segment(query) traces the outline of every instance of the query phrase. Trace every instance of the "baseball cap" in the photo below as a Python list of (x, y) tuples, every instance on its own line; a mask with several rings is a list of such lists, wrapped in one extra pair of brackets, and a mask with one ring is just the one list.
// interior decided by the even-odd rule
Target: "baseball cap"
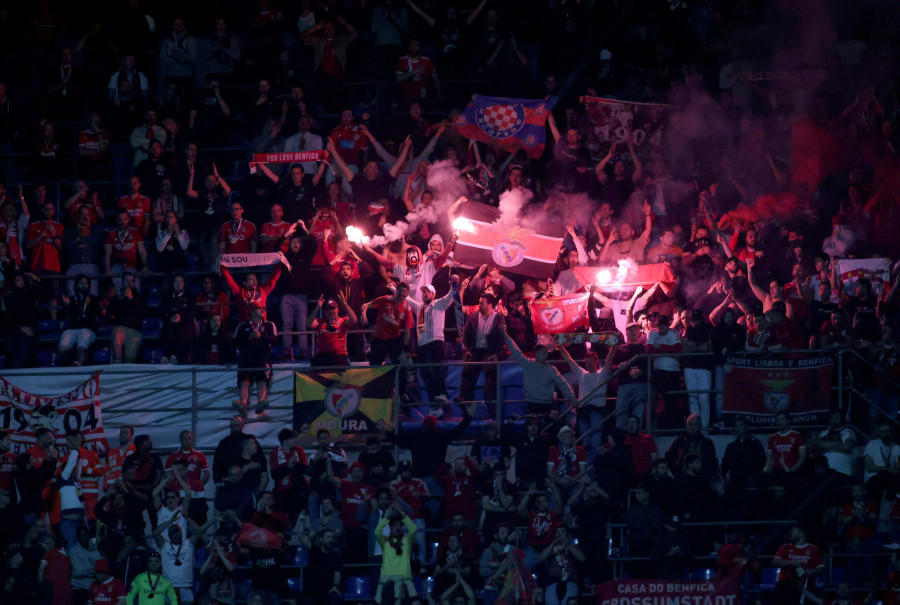
[(110, 565), (107, 559), (100, 559), (95, 562), (94, 567), (94, 571), (100, 573), (100, 572), (110, 574), (111, 570)]
[(412, 464), (410, 460), (401, 460), (398, 465), (398, 472), (402, 473), (408, 470), (412, 471)]
[(429, 284), (425, 284), (420, 287), (420, 290), (425, 290), (429, 291), (433, 294), (436, 294), (436, 291), (433, 285)]
[(333, 299), (328, 299), (325, 303), (323, 308), (336, 307), (334, 308), (338, 307), (338, 306), (337, 302)]
[(362, 464), (358, 462), (354, 462), (349, 468), (348, 470), (352, 471), (353, 469), (358, 467), (362, 470), (365, 470), (365, 468)]
[(564, 426), (559, 429), (557, 436), (561, 436), (565, 433), (574, 433), (574, 431), (568, 426)]

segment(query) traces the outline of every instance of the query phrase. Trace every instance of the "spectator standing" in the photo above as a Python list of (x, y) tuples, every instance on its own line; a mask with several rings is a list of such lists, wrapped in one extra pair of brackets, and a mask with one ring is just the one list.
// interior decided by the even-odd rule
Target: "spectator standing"
[[(64, 327), (58, 346), (58, 352), (61, 362), (65, 365), (71, 364), (77, 366), (86, 364), (89, 349), (96, 339), (96, 332), (100, 315), (99, 299), (89, 293), (91, 285), (89, 278), (82, 274), (75, 277), (75, 292), (72, 298), (65, 294), (61, 296), (63, 304), (62, 315)], [(72, 360), (72, 352), (74, 348), (74, 360)]]
[(162, 326), (160, 339), (163, 355), (161, 363), (165, 364), (169, 363), (176, 364), (179, 360), (183, 363), (191, 363), (191, 353), (196, 335), (195, 319), (196, 309), (192, 298), (185, 288), (185, 275), (177, 275), (172, 278), (172, 289), (164, 296), (160, 306), (160, 311)]
[(239, 398), (234, 401), (234, 407), (242, 414), (246, 414), (249, 404), (251, 382), (255, 383), (257, 391), (257, 405), (255, 409), (257, 414), (262, 414), (269, 405), (268, 394), (272, 379), (271, 362), (271, 348), (277, 341), (277, 331), (273, 323), (265, 320), (265, 307), (255, 306), (250, 309), (249, 320), (238, 327), (235, 333), (235, 343), (238, 350), (238, 378)]

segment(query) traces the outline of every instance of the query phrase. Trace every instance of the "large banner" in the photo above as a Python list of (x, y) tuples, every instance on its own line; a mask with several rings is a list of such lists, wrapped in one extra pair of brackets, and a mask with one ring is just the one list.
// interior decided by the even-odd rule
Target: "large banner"
[(462, 136), (496, 146), (510, 152), (523, 148), (531, 158), (540, 158), (545, 144), (545, 124), (551, 110), (545, 99), (532, 100), (488, 97), (474, 94), (466, 109), (456, 118), (455, 125)]
[(595, 585), (593, 589), (597, 605), (738, 605), (738, 584), (730, 579), (722, 580), (718, 579), (695, 581), (686, 581), (655, 579), (623, 579)]
[[(598, 145), (604, 152), (612, 144), (625, 142), (630, 138), (636, 150), (643, 156), (660, 147), (662, 143), (663, 130), (668, 121), (668, 115), (673, 105), (641, 103), (596, 97), (584, 96), (582, 100), (593, 128), (592, 145)], [(597, 153), (600, 149), (591, 151)]]
[(660, 282), (662, 290), (668, 295), (674, 287), (676, 282), (676, 277), (669, 263), (639, 264), (631, 262), (619, 261), (618, 266), (614, 267), (575, 267), (573, 271), (580, 284), (588, 289), (592, 283), (596, 285), (598, 290), (610, 292), (628, 290), (632, 291), (638, 286), (642, 286), (646, 290), (653, 286), (656, 282)]
[(580, 328), (589, 328), (588, 311), (588, 300), (589, 294), (582, 293), (580, 294), (571, 294), (559, 297), (536, 299), (531, 304), (531, 314), (535, 334), (555, 334), (572, 332)]
[(835, 261), (835, 268), (846, 293), (852, 295), (857, 281), (862, 278), (871, 280), (873, 294), (877, 296), (884, 290), (884, 284), (890, 283), (890, 261), (885, 258), (870, 258), (868, 259), (844, 259)]
[(27, 392), (4, 378), (0, 378), (0, 428), (10, 434), (12, 452), (23, 453), (36, 444), (36, 431), (42, 428), (49, 428), (53, 433), (56, 444), (62, 454), (67, 451), (65, 437), (66, 429), (82, 430), (85, 438), (84, 447), (99, 452), (104, 452), (107, 448), (104, 438), (101, 414), (99, 373), (94, 373), (91, 377), (69, 392), (59, 395), (46, 395)]
[[(548, 277), (552, 274), (562, 242), (562, 225), (545, 225), (540, 228), (547, 230), (542, 234), (536, 230), (517, 226), (503, 226), (495, 222), (499, 217), (498, 209), (488, 205), (474, 202), (468, 202), (462, 206), (461, 216), (471, 222), (471, 230), (461, 230), (454, 251), (454, 261), (477, 268), (485, 263), (497, 266), (501, 271), (533, 277)], [(551, 234), (550, 230), (557, 230)]]
[(726, 367), (723, 390), (723, 410), (727, 420), (732, 421), (736, 415), (744, 416), (750, 424), (760, 426), (773, 425), (775, 412), (784, 411), (790, 412), (794, 425), (819, 424), (824, 421), (831, 406), (831, 381), (833, 362), (831, 357), (814, 355), (801, 358), (776, 358), (731, 356), (726, 358)]
[(295, 372), (293, 427), (298, 431), (304, 443), (314, 444), (317, 430), (327, 429), (334, 439), (348, 442), (361, 441), (367, 433), (393, 429), (393, 398), (396, 366), (378, 366), (365, 368), (353, 368), (338, 372), (331, 371)]

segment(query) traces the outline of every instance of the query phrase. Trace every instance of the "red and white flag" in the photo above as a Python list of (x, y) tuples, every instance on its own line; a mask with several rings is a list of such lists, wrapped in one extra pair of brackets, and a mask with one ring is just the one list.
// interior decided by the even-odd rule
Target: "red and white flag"
[(531, 303), (531, 314), (535, 334), (551, 334), (570, 333), (589, 326), (588, 313), (588, 293), (572, 294), (559, 297), (537, 299)]

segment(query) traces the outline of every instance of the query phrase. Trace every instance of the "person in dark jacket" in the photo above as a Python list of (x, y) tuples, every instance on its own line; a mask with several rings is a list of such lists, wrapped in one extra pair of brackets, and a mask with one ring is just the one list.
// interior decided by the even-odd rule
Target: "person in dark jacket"
[(238, 377), (239, 399), (234, 401), (234, 406), (242, 415), (247, 413), (250, 395), (250, 385), (253, 381), (257, 387), (257, 405), (255, 410), (257, 414), (262, 414), (269, 404), (268, 393), (272, 378), (271, 365), (271, 348), (277, 341), (277, 331), (273, 323), (265, 320), (265, 308), (258, 306), (251, 308), (249, 320), (238, 327), (235, 334), (236, 345), (239, 353), (238, 360)]
[(107, 311), (107, 317), (110, 325), (114, 326), (112, 331), (113, 363), (134, 363), (139, 349), (143, 340), (142, 327), (146, 309), (143, 297), (139, 294), (136, 285), (136, 276), (132, 273), (127, 273), (123, 278), (123, 285), (118, 295), (110, 301)]
[(209, 315), (208, 321), (201, 331), (194, 351), (193, 362), (202, 365), (228, 365), (235, 363), (236, 355), (232, 335), (222, 327), (222, 316), (216, 312)]
[(169, 363), (176, 364), (179, 360), (183, 363), (191, 363), (191, 350), (196, 333), (196, 327), (194, 321), (196, 314), (196, 307), (192, 296), (185, 289), (185, 277), (180, 274), (174, 276), (172, 280), (172, 290), (164, 296), (160, 306), (160, 316), (162, 321), (161, 340), (163, 355), (161, 363), (165, 364)]
[[(496, 300), (491, 294), (482, 294), (479, 299), (478, 310), (469, 316), (464, 327), (463, 337), (466, 350), (465, 361), (500, 361), (505, 348), (503, 334), (505, 330), (505, 321), (503, 316), (495, 310)], [(463, 369), (458, 400), (469, 401), (473, 399), (475, 386), (480, 373), (484, 371), (483, 398), (486, 403), (496, 400), (497, 367), (493, 365), (466, 365)]]
[[(63, 305), (61, 316), (65, 324), (65, 328), (61, 335), (58, 347), (58, 354), (63, 365), (71, 364), (78, 366), (85, 364), (89, 348), (95, 340), (100, 313), (99, 298), (90, 294), (91, 283), (87, 275), (81, 274), (75, 278), (74, 294), (71, 298), (63, 293), (61, 297)], [(71, 359), (72, 349), (75, 349), (75, 361)]]
[(16, 273), (12, 281), (13, 285), (12, 290), (3, 297), (3, 306), (5, 310), (3, 321), (5, 325), (4, 336), (6, 347), (7, 362), (10, 368), (21, 368), (26, 366), (29, 362), (38, 339), (37, 334), (38, 316), (35, 312), (36, 288), (29, 283), (29, 278), (38, 279), (31, 274)]
[(308, 296), (315, 293), (311, 289), (320, 289), (320, 285), (312, 283), (310, 266), (318, 248), (318, 239), (308, 231), (303, 221), (299, 220), (290, 226), (282, 239), (276, 240), (275, 249), (280, 249), (283, 241), (288, 240), (288, 249), (285, 255), (291, 268), (280, 280), (282, 295), (280, 306), (282, 321), (282, 340), (285, 352), (285, 360), (294, 361), (294, 341), (298, 340), (298, 360), (309, 360), (309, 335), (295, 335), (290, 332), (306, 330), (308, 311)]

